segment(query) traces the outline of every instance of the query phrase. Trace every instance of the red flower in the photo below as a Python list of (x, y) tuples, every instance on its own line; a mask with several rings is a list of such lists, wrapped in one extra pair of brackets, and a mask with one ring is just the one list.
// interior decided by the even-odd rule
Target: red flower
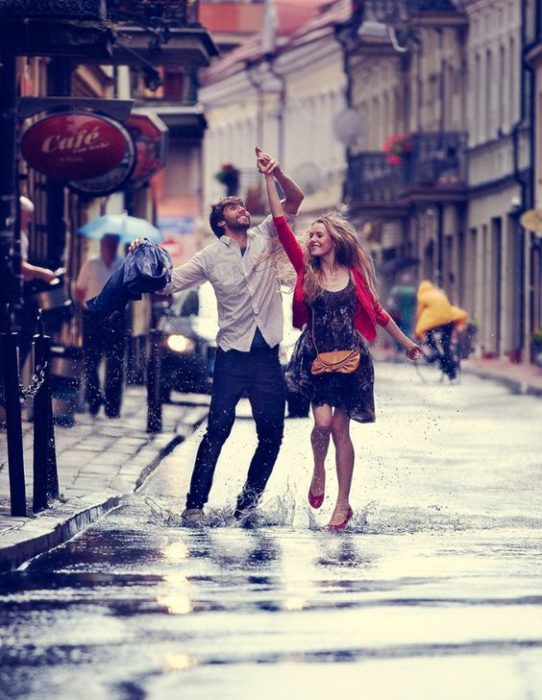
[(388, 162), (393, 165), (400, 165), (404, 157), (412, 152), (412, 146), (409, 133), (390, 135), (383, 144), (383, 150), (387, 157)]
[(387, 156), (386, 161), (392, 165), (400, 165), (402, 161), (401, 157), (392, 154), (392, 155)]

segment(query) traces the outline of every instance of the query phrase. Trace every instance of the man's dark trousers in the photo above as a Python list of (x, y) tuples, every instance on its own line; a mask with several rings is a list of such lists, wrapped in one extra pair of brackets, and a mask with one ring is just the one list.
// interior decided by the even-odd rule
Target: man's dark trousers
[(250, 465), (245, 485), (238, 498), (236, 514), (238, 515), (256, 505), (266, 485), (277, 458), (283, 436), (285, 404), (285, 390), (283, 374), (278, 357), (278, 346), (274, 348), (254, 349), (248, 352), (218, 350), (215, 365), (212, 396), (206, 433), (199, 446), (186, 503), (187, 508), (202, 508), (207, 501), (212, 483), (215, 467), (223, 445), (230, 434), (234, 422), (236, 405), (243, 396), (248, 397), (256, 424), (258, 444)]
[[(113, 323), (105, 322), (101, 316), (85, 309), (83, 313), (83, 343), (85, 367), (85, 397), (91, 413), (97, 414), (101, 403), (105, 403), (106, 416), (113, 417), (119, 416), (122, 397), (126, 327), (124, 317), (118, 314)], [(99, 365), (105, 353), (106, 361), (105, 385), (104, 389), (105, 399), (100, 390), (99, 373)]]

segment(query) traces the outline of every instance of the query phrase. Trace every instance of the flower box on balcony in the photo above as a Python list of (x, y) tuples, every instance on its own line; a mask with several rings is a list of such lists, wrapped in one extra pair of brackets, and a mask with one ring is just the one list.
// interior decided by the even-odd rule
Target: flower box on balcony
[(385, 142), (383, 148), (388, 163), (392, 165), (400, 165), (412, 152), (412, 145), (409, 134), (396, 134), (389, 137)]

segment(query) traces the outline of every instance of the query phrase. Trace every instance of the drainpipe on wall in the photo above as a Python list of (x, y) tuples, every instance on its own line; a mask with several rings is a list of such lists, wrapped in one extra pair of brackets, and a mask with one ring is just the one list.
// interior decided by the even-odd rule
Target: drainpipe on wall
[(247, 61), (245, 64), (245, 70), (246, 76), (249, 82), (256, 91), (257, 93), (257, 110), (256, 129), (257, 145), (264, 147), (263, 140), (263, 121), (264, 113), (263, 92), (261, 84), (251, 73), (251, 68), (255, 65), (252, 63)]
[(277, 118), (277, 130), (278, 128), (277, 141), (278, 159), (280, 164), (284, 166), (285, 147), (284, 128), (284, 113), (286, 102), (286, 83), (284, 75), (277, 72), (273, 60), (274, 54), (266, 54), (266, 59), (268, 63), (268, 68), (270, 73), (279, 80), (281, 87), (279, 93), (279, 104)]
[[(528, 106), (531, 128), (534, 124), (534, 102), (533, 98), (534, 82), (534, 70), (522, 60), (520, 74), (520, 114), (519, 119), (512, 127), (514, 178), (520, 188), (520, 213), (534, 206), (533, 198), (534, 194), (534, 137), (531, 135), (530, 152), (530, 171), (526, 174), (521, 172), (519, 164), (520, 131), (523, 126), (528, 126), (530, 122), (526, 119)], [(518, 350), (524, 351), (526, 337), (532, 328), (533, 320), (532, 287), (529, 279), (529, 286), (530, 290), (528, 296), (525, 289), (527, 273), (526, 269), (528, 261), (525, 249), (525, 243), (526, 233), (516, 218), (517, 223), (518, 257), (521, 261), (519, 268), (520, 277), (519, 284), (520, 295), (519, 304), (520, 309), (519, 330), (520, 337)], [(526, 47), (526, 17), (527, 11), (526, 0), (522, 0), (521, 9), (521, 36), (522, 56)], [(530, 102), (527, 106), (527, 87), (529, 91)], [(524, 327), (528, 320), (529, 328)], [(527, 80), (526, 71), (530, 72)]]
[[(334, 35), (341, 48), (343, 59), (343, 70), (346, 77), (345, 97), (346, 107), (348, 109), (352, 108), (352, 76), (350, 68), (350, 49), (352, 45), (352, 37), (362, 22), (364, 13), (363, 8), (360, 4), (351, 17), (349, 29), (345, 30), (344, 26), (336, 25)], [(347, 185), (350, 172), (351, 154), (351, 149), (349, 145), (345, 145), (346, 176), (343, 181), (342, 190), (342, 201), (345, 203), (348, 195), (348, 189)]]

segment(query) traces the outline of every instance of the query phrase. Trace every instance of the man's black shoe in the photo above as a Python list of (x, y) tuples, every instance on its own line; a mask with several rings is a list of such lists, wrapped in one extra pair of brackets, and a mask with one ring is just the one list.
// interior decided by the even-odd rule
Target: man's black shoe
[(257, 506), (258, 498), (253, 492), (243, 490), (239, 495), (237, 499), (236, 508), (234, 514), (237, 519), (244, 516), (248, 511), (253, 509)]

